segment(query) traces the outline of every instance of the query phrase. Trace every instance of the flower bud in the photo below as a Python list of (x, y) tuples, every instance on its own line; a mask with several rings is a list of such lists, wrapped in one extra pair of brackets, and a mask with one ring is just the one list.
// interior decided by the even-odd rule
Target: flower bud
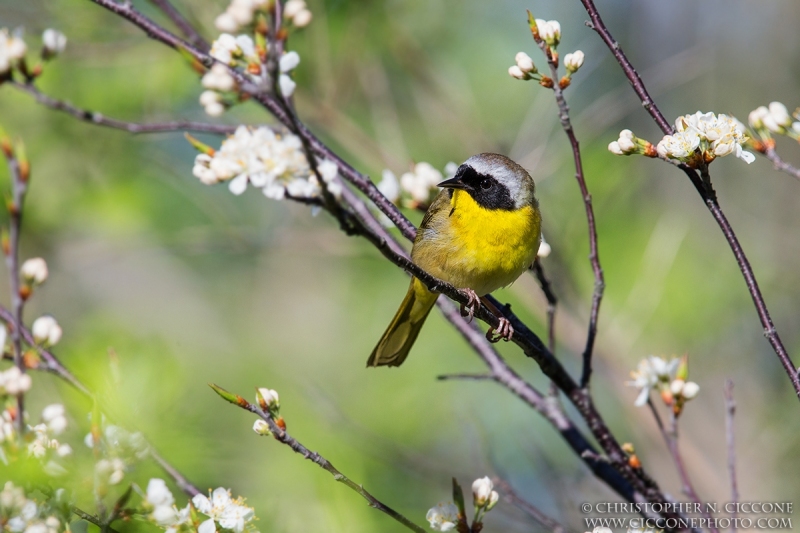
[(766, 106), (761, 106), (756, 109), (750, 112), (748, 116), (748, 120), (750, 127), (755, 130), (759, 130), (764, 128), (763, 117), (770, 113)]
[(41, 258), (32, 258), (25, 261), (21, 266), (20, 271), (23, 278), (28, 284), (34, 284), (38, 285), (44, 283), (48, 276), (48, 269), (45, 260)]
[(487, 512), (491, 510), (497, 504), (499, 500), (499, 496), (498, 492), (494, 491), (493, 490), (490, 494), (486, 509)]
[(699, 392), (699, 384), (690, 381), (685, 383), (682, 390), (682, 395), (685, 400), (690, 400), (696, 397)]
[(64, 51), (68, 40), (64, 34), (54, 29), (50, 28), (44, 31), (42, 36), (43, 46), (43, 56), (48, 59), (58, 55)]
[(670, 389), (671, 393), (675, 396), (681, 396), (685, 383), (685, 381), (681, 379), (674, 379), (670, 385)]
[(285, 4), (283, 10), (283, 15), (287, 18), (293, 18), (302, 11), (306, 9), (306, 4), (305, 0), (288, 0)]
[(475, 507), (483, 507), (488, 502), (493, 490), (493, 483), (488, 477), (485, 477), (474, 480), (472, 488), (474, 503)]
[(619, 149), (625, 154), (632, 153), (636, 148), (636, 144), (630, 139), (620, 137), (617, 142)]
[(215, 27), (220, 31), (224, 33), (233, 33), (239, 30), (239, 26), (232, 14), (226, 11), (217, 17), (214, 22)]
[(616, 155), (627, 155), (622, 150), (620, 146), (618, 141), (615, 141), (608, 144), (608, 150), (612, 153)]
[(257, 391), (257, 400), (260, 406), (263, 410), (272, 412), (273, 410), (277, 412), (280, 406), (278, 393), (274, 390), (265, 388), (259, 388)]
[(508, 74), (512, 77), (521, 80), (525, 80), (529, 78), (518, 65), (514, 65), (508, 68)]
[(308, 25), (311, 21), (313, 17), (312, 12), (307, 9), (303, 9), (292, 18), (294, 25), (299, 28), (302, 28)]
[(43, 315), (33, 322), (31, 330), (36, 343), (45, 346), (53, 346), (57, 344), (61, 338), (63, 333), (62, 329), (54, 318), (49, 315)]
[(791, 124), (792, 120), (785, 105), (779, 102), (775, 101), (770, 103), (768, 108), (770, 114), (772, 118), (779, 126), (783, 127), (787, 127)]
[(585, 56), (582, 51), (578, 50), (577, 52), (571, 53), (566, 54), (564, 58), (564, 65), (567, 70), (572, 73), (577, 72), (584, 62)]
[(516, 64), (523, 72), (528, 73), (536, 73), (537, 71), (532, 59), (524, 52), (518, 52), (515, 57)]
[(259, 435), (267, 435), (271, 433), (268, 423), (262, 419), (257, 419), (253, 426), (253, 430)]

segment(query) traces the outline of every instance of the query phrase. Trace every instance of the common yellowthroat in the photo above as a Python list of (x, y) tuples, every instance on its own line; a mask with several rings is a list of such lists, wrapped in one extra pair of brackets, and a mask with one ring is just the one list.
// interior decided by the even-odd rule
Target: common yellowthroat
[[(535, 260), (541, 240), (541, 216), (536, 198), (534, 181), (524, 168), (501, 154), (482, 153), (471, 157), (459, 167), (454, 177), (438, 184), (442, 189), (429, 207), (418, 230), (411, 254), (413, 262), (432, 275), (470, 293), (470, 315), (483, 296), (516, 280)], [(404, 362), (438, 296), (414, 277), (402, 304), (368, 360), (367, 366), (398, 366)], [(513, 332), (507, 319), (501, 318), (500, 335), (508, 339)], [(491, 308), (495, 307), (483, 300)]]

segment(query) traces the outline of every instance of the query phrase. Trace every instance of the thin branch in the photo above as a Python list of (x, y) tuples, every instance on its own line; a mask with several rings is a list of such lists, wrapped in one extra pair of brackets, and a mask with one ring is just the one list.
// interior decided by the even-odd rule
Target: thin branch
[(311, 451), (293, 437), (273, 419), (271, 415), (265, 412), (258, 406), (250, 403), (240, 396), (231, 394), (215, 385), (211, 385), (215, 392), (227, 401), (256, 415), (267, 423), (270, 432), (275, 439), (285, 445), (331, 474), (335, 480), (343, 484), (363, 497), (370, 506), (387, 515), (409, 529), (418, 533), (425, 533), (425, 529), (413, 523), (407, 518), (380, 501), (358, 484), (352, 481), (337, 469), (326, 459), (316, 452)]
[(80, 518), (97, 526), (101, 529), (101, 532), (120, 533), (113, 528), (111, 528), (109, 524), (105, 524), (102, 520), (97, 517), (96, 516), (86, 512), (77, 507), (73, 506), (71, 510), (74, 514)]
[(762, 154), (773, 163), (774, 169), (784, 172), (799, 180), (800, 180), (800, 169), (783, 160), (777, 153), (774, 146), (768, 145), (763, 152), (759, 151)]
[(16, 81), (8, 81), (6, 84), (30, 95), (40, 104), (51, 109), (66, 113), (79, 120), (97, 125), (123, 130), (135, 134), (186, 131), (226, 134), (234, 133), (236, 126), (188, 121), (173, 121), (149, 123), (140, 123), (124, 121), (107, 117), (101, 113), (80, 108), (68, 102), (53, 98), (43, 93), (32, 83), (23, 83)]
[(489, 380), (493, 380), (496, 378), (491, 374), (455, 373), (453, 374), (446, 374), (440, 375), (435, 379), (442, 381), (455, 380), (478, 381)]
[(575, 177), (578, 183), (584, 204), (589, 235), (589, 258), (595, 280), (586, 343), (582, 357), (583, 365), (580, 383), (582, 388), (588, 387), (592, 370), (592, 355), (597, 332), (597, 325), (599, 310), (605, 287), (604, 275), (600, 262), (598, 247), (598, 239), (592, 200), (585, 180), (579, 143), (575, 134), (569, 115), (569, 107), (564, 96), (558, 74), (558, 58), (554, 57), (547, 43), (534, 33), (533, 37), (547, 59), (553, 83), (552, 87), (559, 110), (559, 117), (562, 127), (568, 138), (572, 150), (575, 169)]
[(199, 49), (206, 52), (210, 47), (208, 43), (185, 17), (171, 4), (169, 0), (150, 0), (150, 2), (160, 9), (175, 25), (188, 40), (192, 44)]
[[(726, 438), (728, 462), (728, 468), (730, 477), (731, 491), (731, 502), (735, 504), (739, 503), (739, 495), (736, 471), (736, 456), (734, 434), (734, 417), (736, 409), (736, 404), (734, 400), (733, 393), (734, 384), (732, 380), (728, 379), (725, 381), (724, 392), (726, 411)], [(734, 506), (733, 519), (732, 523), (735, 524), (738, 513), (735, 509), (739, 506)], [(735, 533), (736, 529), (734, 524), (730, 530)]]
[(551, 353), (555, 354), (555, 316), (558, 300), (553, 290), (551, 281), (547, 278), (540, 260), (538, 257), (532, 265), (531, 268), (544, 294), (548, 304), (547, 308), (548, 338), (548, 348)]
[[(52, 352), (43, 348), (36, 343), (31, 332), (23, 325), (19, 330), (24, 341), (36, 349), (45, 365), (33, 368), (52, 373), (65, 381), (89, 400), (94, 401), (94, 393), (69, 371)], [(191, 497), (201, 492), (192, 484), (174, 467), (169, 463), (149, 444), (150, 455), (187, 495)], [(10, 310), (0, 305), (0, 319), (12, 323), (14, 316)]]
[(652, 400), (648, 398), (648, 405), (660, 431), (667, 445), (669, 452), (673, 459), (682, 485), (682, 491), (700, 508), (703, 515), (707, 520), (709, 530), (715, 533), (719, 533), (718, 529), (712, 525), (714, 522), (708, 510), (693, 487), (678, 447), (678, 440), (677, 419), (673, 413), (671, 416), (671, 428), (668, 430), (665, 426)]
[[(25, 150), (20, 143), (20, 149), (16, 150), (10, 146), (4, 146), (3, 150), (7, 163), (11, 180), (12, 198), (8, 205), (9, 217), (8, 242), (3, 244), (9, 278), (12, 319), (9, 323), (11, 327), (11, 342), (13, 347), (14, 363), (21, 373), (26, 373), (26, 366), (23, 357), (21, 331), (23, 321), (22, 317), (25, 300), (21, 291), (19, 261), (19, 245), (24, 203), (29, 172), (29, 165), (23, 154), (17, 152)], [(20, 392), (17, 396), (17, 429), (19, 436), (23, 438), (26, 427), (24, 412), (24, 393)], [(3, 139), (3, 144), (11, 142), (7, 139)]]
[(510, 484), (501, 478), (495, 477), (493, 480), (494, 485), (498, 488), (504, 499), (508, 502), (522, 510), (530, 516), (545, 528), (554, 533), (566, 533), (567, 529), (554, 519), (548, 516), (541, 510), (518, 495), (514, 490)]
[[(736, 235), (718, 203), (715, 192), (697, 176), (697, 172), (686, 165), (679, 165), (692, 182), (723, 233), (734, 255), (754, 304), (765, 335), (789, 377), (798, 398), (800, 400), (800, 378), (797, 368), (792, 361), (774, 325), (752, 269)], [(665, 134), (673, 134), (673, 130), (651, 98), (638, 74), (618, 43), (611, 35), (601, 18), (593, 0), (581, 0), (592, 21), (586, 24), (597, 33), (607, 46), (621, 67), (644, 107)]]

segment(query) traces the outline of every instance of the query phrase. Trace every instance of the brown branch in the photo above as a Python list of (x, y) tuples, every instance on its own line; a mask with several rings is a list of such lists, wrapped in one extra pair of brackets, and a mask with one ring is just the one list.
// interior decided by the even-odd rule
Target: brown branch
[[(736, 471), (736, 456), (734, 434), (734, 417), (736, 409), (736, 404), (734, 400), (733, 393), (734, 384), (732, 380), (728, 379), (725, 381), (724, 392), (726, 411), (726, 436), (728, 467), (730, 477), (731, 489), (731, 502), (735, 504), (739, 503), (739, 495)], [(738, 514), (735, 506), (732, 515), (733, 520), (732, 533), (736, 531), (736, 519)]]
[(546, 312), (547, 313), (548, 335), (548, 348), (551, 353), (555, 354), (555, 316), (558, 300), (553, 290), (551, 281), (547, 277), (542, 266), (540, 258), (537, 258), (532, 265), (531, 268), (540, 286), (548, 304)]
[(775, 170), (778, 170), (786, 173), (797, 179), (800, 179), (800, 169), (783, 160), (777, 153), (774, 146), (767, 145), (765, 151), (758, 151), (772, 162)]
[(203, 51), (209, 50), (209, 44), (186, 18), (171, 4), (169, 0), (150, 0), (150, 2), (161, 10), (175, 25), (188, 40), (194, 46)]
[[(437, 304), (446, 319), (459, 331), (490, 371), (487, 378), (474, 378), (479, 379), (491, 379), (508, 390), (543, 416), (559, 433), (576, 454), (584, 461), (591, 471), (625, 499), (632, 502), (642, 495), (606, 460), (599, 457), (595, 449), (566, 415), (555, 397), (545, 397), (509, 367), (507, 363), (489, 343), (474, 323), (468, 323), (460, 314), (459, 310), (448, 300), (439, 298)], [(354, 195), (349, 189), (345, 188), (344, 200), (363, 224), (361, 230), (372, 234), (366, 238), (374, 241), (383, 242), (398, 256), (407, 256), (406, 252), (374, 218), (361, 200)], [(467, 377), (462, 374), (454, 377)]]
[(580, 384), (582, 389), (588, 387), (592, 370), (592, 355), (597, 332), (597, 325), (599, 310), (605, 287), (604, 276), (600, 261), (598, 247), (598, 238), (591, 196), (585, 180), (579, 142), (575, 134), (569, 115), (569, 107), (564, 96), (558, 73), (558, 60), (552, 53), (547, 43), (534, 33), (534, 39), (546, 57), (554, 84), (552, 88), (559, 110), (559, 118), (563, 129), (568, 138), (572, 151), (575, 169), (575, 178), (578, 183), (584, 204), (589, 235), (589, 245), (590, 251), (589, 258), (595, 280), (586, 343), (582, 356), (583, 362)]
[(16, 81), (10, 81), (6, 84), (30, 95), (40, 104), (51, 109), (66, 113), (82, 121), (97, 125), (123, 130), (135, 134), (186, 131), (226, 134), (235, 132), (236, 126), (188, 121), (173, 121), (149, 123), (140, 123), (124, 121), (107, 117), (101, 113), (80, 108), (68, 102), (53, 98), (43, 93), (32, 83), (24, 83)]
[(714, 523), (710, 514), (692, 485), (681, 454), (678, 445), (678, 440), (677, 419), (674, 414), (671, 414), (671, 429), (667, 430), (652, 400), (648, 398), (648, 405), (660, 431), (667, 445), (670, 454), (675, 464), (682, 486), (682, 491), (696, 504), (707, 521), (709, 530), (715, 533), (719, 533), (718, 529), (710, 524)]
[[(692, 182), (723, 233), (734, 255), (754, 304), (765, 335), (789, 377), (798, 399), (800, 399), (800, 378), (797, 368), (792, 361), (774, 325), (752, 269), (735, 233), (718, 203), (715, 192), (710, 186), (710, 180), (704, 181), (699, 178), (696, 171), (685, 165), (679, 165)], [(673, 127), (666, 120), (648, 93), (643, 82), (618, 43), (610, 34), (592, 0), (581, 0), (592, 21), (586, 24), (597, 33), (607, 46), (621, 67), (644, 107), (665, 134), (674, 133)]]
[(337, 482), (342, 483), (360, 495), (368, 502), (369, 506), (387, 515), (409, 529), (418, 533), (425, 533), (425, 529), (413, 523), (407, 518), (380, 501), (358, 484), (354, 482), (337, 469), (326, 459), (318, 453), (310, 450), (293, 437), (282, 427), (276, 422), (270, 414), (265, 412), (258, 406), (250, 403), (240, 396), (232, 394), (214, 385), (210, 386), (224, 399), (233, 404), (256, 415), (266, 422), (273, 437), (278, 441), (286, 445), (296, 453), (301, 455), (331, 474)]
[(555, 520), (547, 515), (535, 506), (518, 495), (509, 483), (499, 477), (494, 477), (493, 482), (505, 500), (525, 512), (545, 528), (554, 533), (566, 533), (567, 531), (565, 527)]
[[(26, 373), (26, 367), (23, 357), (21, 331), (23, 320), (23, 310), (25, 301), (21, 292), (19, 261), (19, 245), (24, 203), (29, 172), (29, 164), (24, 158), (20, 161), (18, 152), (10, 145), (11, 141), (7, 138), (0, 140), (4, 144), (3, 150), (7, 163), (10, 176), (12, 197), (8, 205), (9, 217), (8, 242), (2, 242), (9, 277), (11, 306), (12, 312), (9, 320), (11, 341), (13, 348), (14, 363), (21, 373)], [(24, 412), (24, 393), (20, 392), (17, 396), (17, 416), (16, 420), (19, 437), (23, 438), (26, 428)]]

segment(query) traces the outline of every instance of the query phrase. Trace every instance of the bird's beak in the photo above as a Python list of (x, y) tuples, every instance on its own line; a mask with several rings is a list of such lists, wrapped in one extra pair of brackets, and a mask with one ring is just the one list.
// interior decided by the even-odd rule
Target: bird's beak
[(459, 176), (457, 176), (450, 179), (443, 181), (436, 186), (443, 188), (466, 190), (468, 186), (463, 182)]

